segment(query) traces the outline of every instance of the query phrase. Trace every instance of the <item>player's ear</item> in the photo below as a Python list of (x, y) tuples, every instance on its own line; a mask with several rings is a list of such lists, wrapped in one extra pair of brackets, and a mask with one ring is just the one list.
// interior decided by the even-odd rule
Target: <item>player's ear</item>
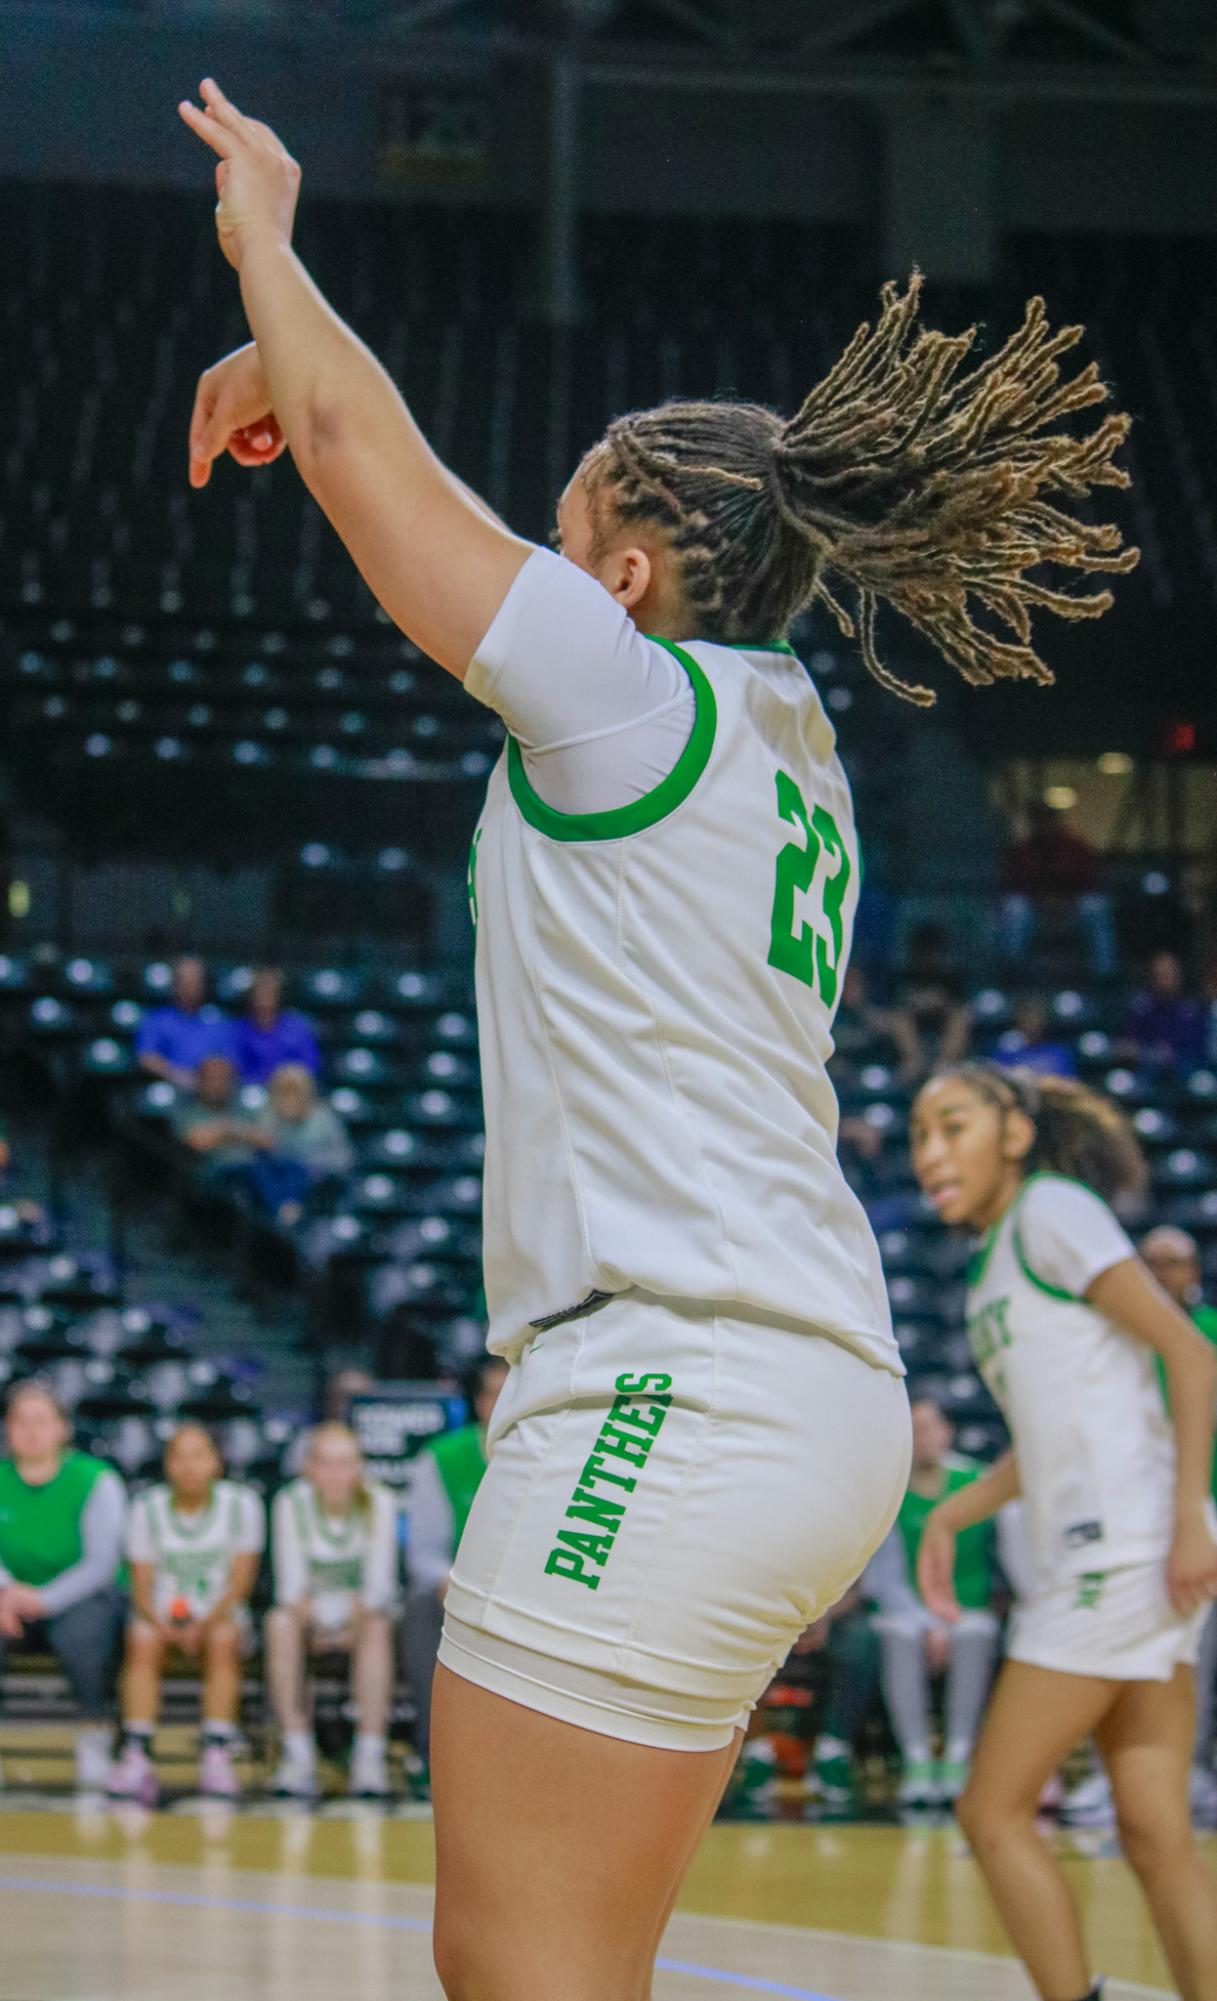
[(1007, 1112), (1003, 1121), (1002, 1140), (1002, 1157), (1009, 1162), (1020, 1162), (1026, 1159), (1035, 1144), (1036, 1132), (1034, 1124), (1025, 1112), (1018, 1108), (1012, 1108)]
[(607, 576), (602, 572), (602, 581), (625, 610), (633, 610), (646, 596), (651, 586), (653, 575), (652, 559), (646, 550), (635, 545), (623, 547), (613, 552)]

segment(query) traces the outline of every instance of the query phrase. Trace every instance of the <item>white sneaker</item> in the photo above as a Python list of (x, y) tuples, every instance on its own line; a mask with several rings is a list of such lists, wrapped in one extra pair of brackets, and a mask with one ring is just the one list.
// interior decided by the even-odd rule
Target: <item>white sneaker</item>
[(76, 1784), (78, 1792), (106, 1792), (110, 1781), (112, 1763), (111, 1752), (112, 1732), (107, 1725), (82, 1727), (78, 1732), (75, 1747)]
[(390, 1796), (392, 1789), (388, 1773), (384, 1748), (357, 1743), (351, 1761), (349, 1773), (349, 1791), (353, 1795), (369, 1798), (384, 1798)]
[(1065, 1795), (1060, 1811), (1060, 1818), (1066, 1825), (1100, 1827), (1112, 1826), (1115, 1820), (1115, 1811), (1109, 1777), (1101, 1766)]
[(317, 1776), (315, 1756), (285, 1752), (274, 1777), (272, 1789), (275, 1793), (289, 1797), (311, 1799), (316, 1798), (320, 1790)]

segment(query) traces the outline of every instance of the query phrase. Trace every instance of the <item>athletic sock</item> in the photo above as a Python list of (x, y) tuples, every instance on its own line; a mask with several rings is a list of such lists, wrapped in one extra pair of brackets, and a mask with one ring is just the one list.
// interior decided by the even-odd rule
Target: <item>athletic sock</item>
[(230, 1722), (204, 1719), (202, 1730), (202, 1741), (205, 1746), (218, 1745), (226, 1748), (230, 1746), (236, 1734), (236, 1726)]
[(285, 1753), (293, 1759), (312, 1764), (315, 1757), (315, 1747), (312, 1734), (307, 1731), (290, 1730), (283, 1733), (283, 1745)]
[(825, 1733), (820, 1735), (816, 1743), (815, 1754), (817, 1761), (852, 1757), (851, 1747), (843, 1740)]
[(357, 1733), (354, 1747), (356, 1754), (373, 1755), (384, 1755), (388, 1743), (385, 1734), (367, 1733), (361, 1731)]
[(133, 1721), (122, 1723), (122, 1741), (124, 1746), (135, 1746), (150, 1753), (154, 1735), (155, 1725), (146, 1722)]
[(972, 1740), (963, 1736), (950, 1740), (946, 1747), (945, 1754), (946, 1762), (956, 1764), (969, 1764), (972, 1754)]

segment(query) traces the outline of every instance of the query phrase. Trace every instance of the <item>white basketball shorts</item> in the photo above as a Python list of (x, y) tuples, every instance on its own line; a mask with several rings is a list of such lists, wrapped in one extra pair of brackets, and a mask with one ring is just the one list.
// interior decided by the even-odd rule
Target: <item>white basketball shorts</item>
[(742, 1725), (798, 1635), (846, 1591), (890, 1528), (906, 1488), (910, 1461), (910, 1426), (904, 1381), (823, 1335), (707, 1305), (630, 1293), (585, 1316), (539, 1334), (512, 1367), (491, 1423), (489, 1464), (454, 1561), (439, 1660), (459, 1676), (557, 1719), (641, 1744), (692, 1751), (723, 1748)]
[(1017, 1607), (1012, 1617), (1007, 1658), (1061, 1672), (1132, 1681), (1170, 1681), (1180, 1664), (1195, 1664), (1209, 1607), (1181, 1618), (1171, 1606), (1166, 1583), (1166, 1554), (1161, 1559), (1076, 1576), (1052, 1585)]

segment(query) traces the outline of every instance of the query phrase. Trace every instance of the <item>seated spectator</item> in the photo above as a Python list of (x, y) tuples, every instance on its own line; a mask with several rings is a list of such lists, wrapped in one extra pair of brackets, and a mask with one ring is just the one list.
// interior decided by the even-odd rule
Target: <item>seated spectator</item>
[(903, 962), (895, 981), (895, 1005), (887, 1011), (888, 1031), (907, 1053), (901, 1064), (901, 1081), (909, 1086), (938, 1068), (961, 1061), (968, 1053), (972, 1030), (972, 1017), (964, 980), (955, 963), (946, 931), (937, 923), (926, 921), (911, 928)]
[(31, 1646), (52, 1651), (68, 1679), (83, 1721), (76, 1738), (76, 1778), (81, 1791), (104, 1791), (109, 1777), (113, 1686), (125, 1606), (118, 1585), (126, 1495), (120, 1477), (100, 1460), (70, 1448), (71, 1426), (50, 1387), (33, 1378), (15, 1387), (8, 1399), (5, 1427), (10, 1457), (0, 1461), (0, 1673), (9, 1649)]
[(1040, 919), (1055, 909), (1064, 911), (1079, 925), (1085, 936), (1091, 973), (1103, 980), (1113, 979), (1116, 969), (1116, 949), (1111, 897), (1100, 888), (1100, 863), (1097, 851), (1042, 799), (1030, 807), (1028, 835), (1010, 843), (1005, 854), (1001, 880), (1000, 931), (1002, 951), (1009, 968), (1024, 968)]
[(1013, 1011), (1014, 1026), (1001, 1037), (993, 1054), (993, 1061), (1004, 1067), (1030, 1070), (1038, 1076), (1049, 1075), (1073, 1078), (1077, 1075), (1077, 1056), (1068, 1044), (1050, 1034), (1048, 1008), (1042, 997), (1028, 995), (1016, 1000)]
[(181, 1091), (192, 1088), (200, 1064), (209, 1056), (231, 1057), (233, 1050), (233, 1028), (216, 1007), (205, 1003), (206, 973), (201, 959), (185, 956), (175, 963), (171, 1002), (145, 1013), (136, 1032), (135, 1046), (139, 1067), (151, 1076), (168, 1081)]
[(486, 1469), (486, 1433), (508, 1371), (504, 1360), (490, 1355), (481, 1364), (473, 1400), (475, 1421), (427, 1443), (414, 1463), (410, 1493), (407, 1556), (409, 1590), (400, 1637), (401, 1669), (416, 1706), (415, 1748), (425, 1767), (429, 1764), (431, 1693), (443, 1622), (443, 1607), (452, 1562), (476, 1493)]
[(819, 1797), (826, 1806), (845, 1807), (854, 1803), (856, 1759), (864, 1726), (880, 1691), (878, 1650), (870, 1618), (856, 1584), (796, 1645), (823, 1647), (827, 1672), (822, 1713), (819, 1717), (813, 1764)]
[(1150, 960), (1147, 984), (1132, 997), (1121, 1031), (1119, 1052), (1129, 1060), (1162, 1071), (1198, 1068), (1205, 1060), (1206, 1029), (1203, 1005), (1198, 997), (1186, 993), (1184, 970), (1179, 957), (1171, 951), (1159, 951)]
[(384, 1798), (391, 1792), (385, 1758), (392, 1672), (389, 1618), (397, 1593), (397, 1519), (395, 1499), (386, 1488), (367, 1480), (358, 1442), (346, 1425), (325, 1422), (311, 1433), (304, 1475), (280, 1491), (271, 1509), (275, 1605), (266, 1622), (267, 1661), (273, 1707), (282, 1738), (282, 1757), (274, 1783), (277, 1793), (308, 1799), (317, 1795), (316, 1749), (305, 1696), (309, 1657), (339, 1653), (349, 1656), (357, 1727), (349, 1781), (352, 1794)]
[[(955, 1801), (965, 1786), (973, 1746), (991, 1683), (999, 1623), (989, 1607), (994, 1581), (995, 1525), (989, 1520), (961, 1533), (956, 1548), (955, 1586), (962, 1614), (953, 1626), (927, 1611), (915, 1583), (917, 1556), (926, 1518), (938, 1499), (979, 1477), (981, 1466), (949, 1458), (952, 1428), (936, 1403), (926, 1397), (913, 1403), (913, 1460), (909, 1486), (896, 1524), (863, 1573), (862, 1589), (875, 1605), (874, 1625), (881, 1642), (884, 1696), (903, 1762), (900, 1803), (914, 1807)], [(931, 1755), (930, 1684), (934, 1674), (947, 1676), (944, 1757), (935, 1763)]]
[(286, 1064), (299, 1065), (315, 1075), (321, 1067), (317, 1041), (307, 1020), (297, 1012), (281, 1008), (282, 974), (276, 968), (264, 967), (254, 972), (248, 992), (246, 1012), (233, 1023), (235, 1058), (242, 1083), (266, 1083), (277, 1069)]
[(264, 1204), (283, 1224), (299, 1221), (305, 1197), (323, 1181), (348, 1174), (355, 1158), (347, 1133), (336, 1112), (318, 1097), (312, 1072), (299, 1063), (284, 1063), (273, 1072), (268, 1087), (268, 1106), (260, 1117), (252, 1142), (261, 1150), (252, 1172), (253, 1187)]
[(235, 1798), (240, 1789), (232, 1758), (239, 1706), (241, 1659), (252, 1638), (248, 1607), (265, 1541), (265, 1513), (261, 1499), (251, 1488), (226, 1479), (214, 1439), (200, 1424), (186, 1423), (173, 1432), (164, 1454), (165, 1482), (137, 1495), (130, 1508), (126, 1547), (130, 1570), (131, 1609), (122, 1686), (122, 1746), (110, 1778), (110, 1793), (154, 1806), (159, 1792), (151, 1748), (160, 1705), (161, 1674), (167, 1652), (199, 1663), (203, 1677), (200, 1792), (223, 1798)]
[(228, 1056), (214, 1054), (205, 1056), (199, 1064), (191, 1096), (178, 1100), (170, 1116), (174, 1134), (197, 1160), (199, 1178), (203, 1186), (221, 1193), (246, 1183), (256, 1156), (259, 1128), (238, 1104), (236, 1067)]

